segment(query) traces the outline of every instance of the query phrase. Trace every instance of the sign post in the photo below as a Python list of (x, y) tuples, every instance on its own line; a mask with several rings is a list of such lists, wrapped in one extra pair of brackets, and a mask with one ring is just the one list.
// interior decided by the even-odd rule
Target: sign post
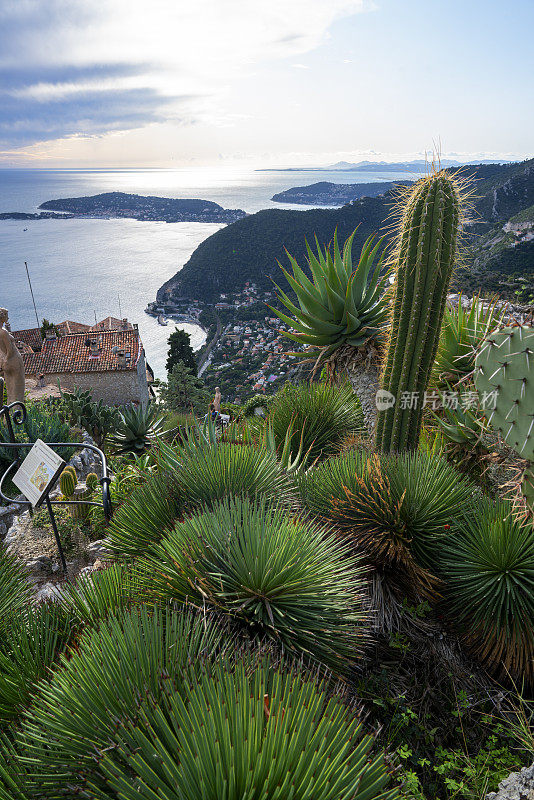
[(35, 509), (45, 502), (50, 518), (63, 570), (66, 574), (67, 570), (65, 558), (49, 494), (64, 468), (65, 462), (63, 458), (56, 453), (39, 438), (35, 443), (15, 474), (12, 479), (13, 482)]

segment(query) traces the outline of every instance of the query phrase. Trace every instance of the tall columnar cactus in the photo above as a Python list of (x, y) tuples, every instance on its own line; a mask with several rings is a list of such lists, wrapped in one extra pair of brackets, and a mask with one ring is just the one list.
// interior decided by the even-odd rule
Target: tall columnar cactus
[(528, 462), (523, 478), (521, 490), (530, 511), (534, 515), (534, 328), (529, 326), (503, 327), (492, 334), (485, 341), (476, 358), (475, 383), (481, 404), (485, 411), (490, 424), (518, 454)]
[(72, 471), (67, 468), (60, 475), (59, 483), (60, 489), (62, 493), (65, 498), (72, 498), (75, 492), (77, 481), (75, 476)]
[(396, 266), (396, 283), (389, 348), (382, 380), (382, 400), (392, 404), (384, 410), (380, 410), (377, 417), (376, 446), (386, 452), (392, 451), (415, 450), (419, 441), (424, 399), (437, 350), (447, 291), (457, 251), (465, 201), (464, 182), (444, 171), (439, 171), (422, 178), (405, 192), (399, 201), (398, 212), (397, 245), (394, 258)]

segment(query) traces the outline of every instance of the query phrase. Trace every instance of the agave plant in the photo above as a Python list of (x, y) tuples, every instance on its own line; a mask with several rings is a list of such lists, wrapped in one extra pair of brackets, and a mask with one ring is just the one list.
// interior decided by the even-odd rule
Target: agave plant
[(213, 623), (186, 610), (179, 612), (157, 610), (151, 613), (144, 609), (134, 610), (117, 615), (102, 623), (98, 630), (87, 631), (80, 639), (75, 652), (61, 658), (61, 668), (54, 672), (49, 682), (42, 682), (33, 707), (27, 713), (18, 738), (21, 765), (28, 770), (28, 785), (38, 797), (73, 796), (84, 790), (89, 779), (97, 781), (101, 791), (105, 788), (100, 771), (100, 763), (104, 753), (118, 746), (128, 720), (137, 725), (143, 706), (157, 706), (166, 692), (177, 691), (183, 683), (185, 669), (195, 670), (201, 656), (210, 653), (220, 645), (220, 633)]
[(384, 252), (374, 264), (384, 239), (376, 240), (375, 236), (369, 237), (364, 245), (355, 269), (351, 252), (355, 230), (345, 242), (342, 255), (334, 233), (333, 254), (328, 247), (323, 250), (316, 238), (317, 256), (307, 243), (308, 266), (312, 281), (299, 266), (294, 258), (288, 254), (293, 274), (282, 268), (287, 281), (295, 293), (298, 306), (278, 287), (280, 301), (294, 317), (290, 317), (275, 308), (270, 309), (293, 329), (295, 333), (284, 332), (286, 336), (299, 343), (319, 348), (322, 360), (344, 345), (356, 348), (361, 347), (370, 339), (383, 331), (387, 322), (387, 307), (383, 300), (383, 294), (389, 283), (389, 274), (384, 272)]
[(450, 616), (471, 651), (490, 670), (500, 676), (508, 676), (531, 685), (534, 680), (534, 530), (532, 524), (515, 518), (511, 504), (500, 501), (495, 504), (485, 499), (476, 507), (475, 512), (463, 517), (458, 534), (447, 539), (442, 549), (442, 572), (446, 581), (446, 598)]
[(469, 309), (464, 308), (461, 295), (455, 308), (446, 307), (437, 352), (431, 377), (431, 385), (446, 389), (448, 383), (454, 386), (466, 381), (473, 372), (475, 365), (475, 358), (481, 344), (492, 330), (499, 325), (503, 318), (504, 310), (499, 312), (496, 306), (496, 299), (490, 302), (485, 309), (479, 294), (473, 298)]
[(46, 675), (69, 638), (71, 627), (69, 617), (53, 604), (42, 605), (35, 609), (30, 606), (16, 614), (11, 613), (4, 623), (0, 647), (0, 719), (5, 720), (17, 717), (32, 698), (36, 683)]
[(461, 514), (475, 487), (442, 458), (421, 453), (373, 456), (361, 451), (353, 451), (325, 462), (298, 479), (301, 498), (310, 510), (336, 524), (358, 550), (363, 551), (374, 565), (389, 578), (392, 587), (398, 594), (435, 599), (439, 582), (428, 570), (433, 568), (440, 539), (454, 526), (456, 516)]
[(153, 800), (155, 786), (159, 800), (288, 800), (392, 800), (398, 796), (396, 790), (387, 788), (390, 782), (383, 755), (372, 755), (372, 739), (364, 734), (359, 720), (350, 714), (340, 699), (329, 697), (325, 683), (304, 677), (295, 668), (281, 673), (265, 660), (252, 670), (246, 662), (233, 665), (219, 663), (190, 682), (184, 695), (176, 693), (165, 698), (165, 707), (144, 708), (139, 725), (130, 724), (117, 750), (104, 758), (101, 768), (114, 795), (125, 800)]
[(292, 518), (283, 505), (271, 505), (270, 499), (258, 498), (254, 501), (234, 498), (221, 502), (211, 511), (205, 511), (181, 522), (162, 541), (148, 558), (146, 571), (154, 573), (156, 585), (164, 597), (183, 600), (187, 598), (201, 607), (208, 604), (242, 623), (252, 635), (268, 636), (290, 651), (311, 656), (341, 672), (358, 656), (361, 640), (361, 583), (357, 561), (336, 540), (335, 535), (312, 523)]
[(165, 424), (164, 418), (155, 406), (149, 405), (145, 406), (141, 405), (137, 407), (133, 405), (122, 407), (120, 414), (120, 421), (117, 432), (110, 439), (116, 453), (122, 454), (129, 453), (141, 455), (152, 445), (157, 436), (163, 432)]
[(291, 428), (292, 452), (296, 452), (300, 449), (307, 454), (307, 463), (327, 457), (339, 451), (340, 446), (346, 438), (362, 431), (364, 427), (362, 409), (358, 397), (354, 395), (350, 384), (346, 383), (339, 387), (325, 383), (314, 383), (309, 385), (295, 386), (288, 384), (275, 397), (270, 407), (269, 422), (272, 428), (277, 449), (282, 451), (287, 433)]

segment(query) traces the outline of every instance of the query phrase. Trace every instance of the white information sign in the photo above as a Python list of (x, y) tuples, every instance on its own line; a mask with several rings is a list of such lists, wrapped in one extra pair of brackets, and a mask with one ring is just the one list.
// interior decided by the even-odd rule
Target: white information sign
[(55, 481), (59, 476), (65, 464), (64, 460), (39, 438), (33, 446), (13, 478), (13, 482), (22, 493), (31, 503), (35, 507), (40, 504)]

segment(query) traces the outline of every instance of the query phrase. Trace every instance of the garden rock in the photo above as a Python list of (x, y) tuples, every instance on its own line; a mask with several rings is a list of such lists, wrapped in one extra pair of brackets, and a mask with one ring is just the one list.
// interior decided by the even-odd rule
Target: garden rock
[(108, 553), (103, 540), (96, 540), (87, 545), (86, 549), (88, 556), (92, 559), (100, 559), (105, 558)]
[(49, 582), (45, 584), (37, 591), (35, 599), (39, 602), (52, 601), (57, 601), (61, 595), (61, 591), (55, 583)]
[(506, 778), (500, 782), (497, 792), (490, 793), (486, 796), (486, 800), (534, 800), (534, 764), (529, 767), (525, 767), (519, 772), (513, 772)]
[(82, 461), (79, 455), (74, 455), (71, 459), (69, 463), (73, 466), (77, 473), (82, 473), (84, 469), (84, 466)]

